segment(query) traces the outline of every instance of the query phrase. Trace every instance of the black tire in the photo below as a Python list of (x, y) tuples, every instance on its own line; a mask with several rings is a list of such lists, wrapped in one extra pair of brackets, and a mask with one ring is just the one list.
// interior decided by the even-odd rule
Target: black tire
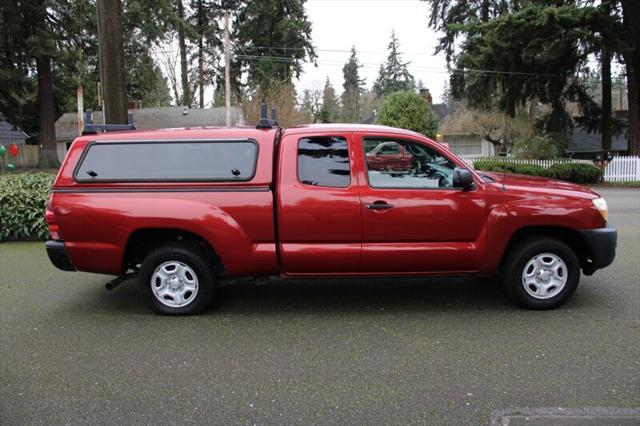
[[(215, 293), (215, 280), (213, 268), (209, 259), (201, 254), (193, 247), (187, 244), (175, 243), (161, 246), (149, 253), (142, 263), (139, 273), (139, 290), (143, 299), (154, 312), (164, 315), (192, 315), (200, 312), (209, 305)], [(186, 305), (178, 306), (169, 306), (159, 300), (154, 293), (152, 279), (157, 269), (166, 262), (176, 262), (188, 266), (197, 280), (197, 289), (194, 294), (187, 292), (186, 302), (190, 297), (191, 299)], [(168, 296), (165, 300), (173, 301), (172, 296)], [(187, 275), (192, 279), (190, 270)]]
[[(569, 246), (557, 239), (541, 237), (527, 240), (518, 244), (510, 251), (502, 269), (503, 277), (503, 285), (508, 296), (519, 305), (527, 308), (539, 310), (552, 309), (562, 305), (573, 295), (578, 286), (581, 272), (579, 261), (575, 253)], [(545, 253), (551, 254), (560, 258), (566, 264), (566, 284), (557, 287), (562, 289), (551, 297), (544, 299), (534, 297), (527, 291), (523, 278), (524, 269), (530, 260)], [(531, 286), (529, 290), (533, 291), (535, 287)], [(531, 265), (528, 271), (533, 271)], [(549, 296), (554, 292), (550, 291)]]

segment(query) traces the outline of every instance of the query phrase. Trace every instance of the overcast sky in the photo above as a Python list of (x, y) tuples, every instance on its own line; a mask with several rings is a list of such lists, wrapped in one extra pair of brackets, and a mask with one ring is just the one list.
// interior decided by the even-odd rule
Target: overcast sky
[[(304, 64), (304, 71), (296, 85), (299, 93), (306, 89), (323, 89), (327, 75), (339, 95), (342, 91), (343, 78), (342, 69), (348, 59), (352, 44), (356, 47), (358, 58), (361, 65), (360, 76), (365, 79), (366, 85), (370, 90), (377, 75), (380, 64), (386, 60), (388, 53), (387, 49), (393, 29), (399, 41), (402, 60), (409, 63), (408, 68), (417, 81), (422, 78), (424, 86), (429, 89), (435, 102), (440, 102), (444, 85), (448, 79), (448, 75), (443, 54), (433, 55), (439, 34), (427, 27), (429, 9), (427, 3), (416, 0), (306, 0), (306, 11), (312, 26), (312, 37), (317, 55), (317, 66), (310, 63)], [(177, 39), (157, 49), (157, 60), (166, 76), (168, 68), (160, 52), (164, 52), (174, 60), (173, 68), (179, 82), (180, 74)], [(213, 95), (213, 87), (208, 87), (205, 92), (205, 99), (210, 100)]]
[(417, 80), (421, 78), (425, 86), (431, 91), (435, 102), (440, 101), (445, 83), (448, 79), (444, 55), (433, 55), (439, 34), (427, 27), (429, 9), (427, 3), (414, 0), (308, 0), (306, 4), (307, 15), (312, 24), (312, 38), (317, 51), (317, 67), (311, 64), (306, 64), (298, 85), (298, 89), (311, 88), (323, 88), (327, 75), (339, 94), (342, 90), (342, 68), (349, 56), (349, 49), (355, 44), (362, 67), (361, 76), (365, 78), (367, 87), (371, 87), (377, 75), (379, 66), (387, 57), (387, 46), (393, 29), (399, 41), (403, 60), (410, 63), (408, 68)]

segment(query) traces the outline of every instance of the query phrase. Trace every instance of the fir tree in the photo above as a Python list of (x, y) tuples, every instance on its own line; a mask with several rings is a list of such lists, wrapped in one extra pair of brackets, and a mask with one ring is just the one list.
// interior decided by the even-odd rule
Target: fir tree
[(358, 62), (356, 51), (354, 45), (351, 50), (351, 54), (348, 61), (343, 68), (343, 78), (342, 109), (342, 121), (354, 123), (361, 121), (361, 102), (360, 98), (362, 94), (364, 86), (364, 80), (359, 77), (359, 68), (361, 67)]
[(415, 91), (415, 82), (414, 78), (409, 72), (407, 67), (408, 63), (402, 62), (399, 51), (399, 43), (394, 31), (391, 35), (391, 40), (388, 46), (389, 54), (386, 63), (380, 69), (378, 77), (374, 85), (374, 91), (380, 97), (399, 91)]
[(335, 92), (335, 90), (330, 81), (328, 77), (327, 77), (323, 92), (322, 101), (322, 107), (320, 111), (320, 117), (321, 122), (326, 123), (336, 122), (340, 112), (340, 108)]
[(249, 86), (254, 89), (267, 90), (273, 84), (279, 84), (290, 85), (292, 81), (301, 75), (303, 62), (315, 60), (316, 56), (311, 39), (311, 24), (307, 18), (304, 8), (305, 0), (263, 0), (259, 1), (248, 1), (241, 6), (236, 21), (236, 28), (234, 37), (237, 47), (236, 55), (240, 63), (247, 73)]

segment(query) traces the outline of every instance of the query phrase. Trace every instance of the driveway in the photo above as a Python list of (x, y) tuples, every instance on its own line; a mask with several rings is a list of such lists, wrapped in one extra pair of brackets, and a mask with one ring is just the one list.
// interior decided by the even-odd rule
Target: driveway
[(478, 424), (499, 423), (513, 415), (512, 424), (559, 424), (564, 412), (568, 420), (583, 413), (600, 424), (599, 415), (608, 416), (611, 423), (638, 424), (633, 407), (640, 407), (640, 189), (602, 189), (611, 209), (610, 221), (619, 228), (618, 257), (612, 266), (589, 277), (584, 276), (575, 297), (561, 309), (543, 312), (521, 310), (511, 305), (491, 280), (449, 279), (306, 280), (295, 281), (271, 280), (264, 286), (241, 285), (223, 289), (214, 307), (201, 316), (179, 318), (154, 316), (140, 303), (135, 282), (127, 282), (110, 292), (103, 289), (108, 277), (82, 273), (63, 273), (49, 264), (42, 243), (0, 243), (0, 421), (3, 425), (81, 423), (106, 424), (138, 423), (285, 424)]

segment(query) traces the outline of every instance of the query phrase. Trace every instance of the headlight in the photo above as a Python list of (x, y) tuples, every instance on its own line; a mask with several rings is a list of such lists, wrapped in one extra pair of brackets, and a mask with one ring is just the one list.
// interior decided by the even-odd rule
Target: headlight
[(607, 204), (604, 198), (600, 197), (602, 198), (597, 198), (592, 200), (593, 203), (596, 208), (600, 213), (606, 222), (608, 219), (608, 209)]

